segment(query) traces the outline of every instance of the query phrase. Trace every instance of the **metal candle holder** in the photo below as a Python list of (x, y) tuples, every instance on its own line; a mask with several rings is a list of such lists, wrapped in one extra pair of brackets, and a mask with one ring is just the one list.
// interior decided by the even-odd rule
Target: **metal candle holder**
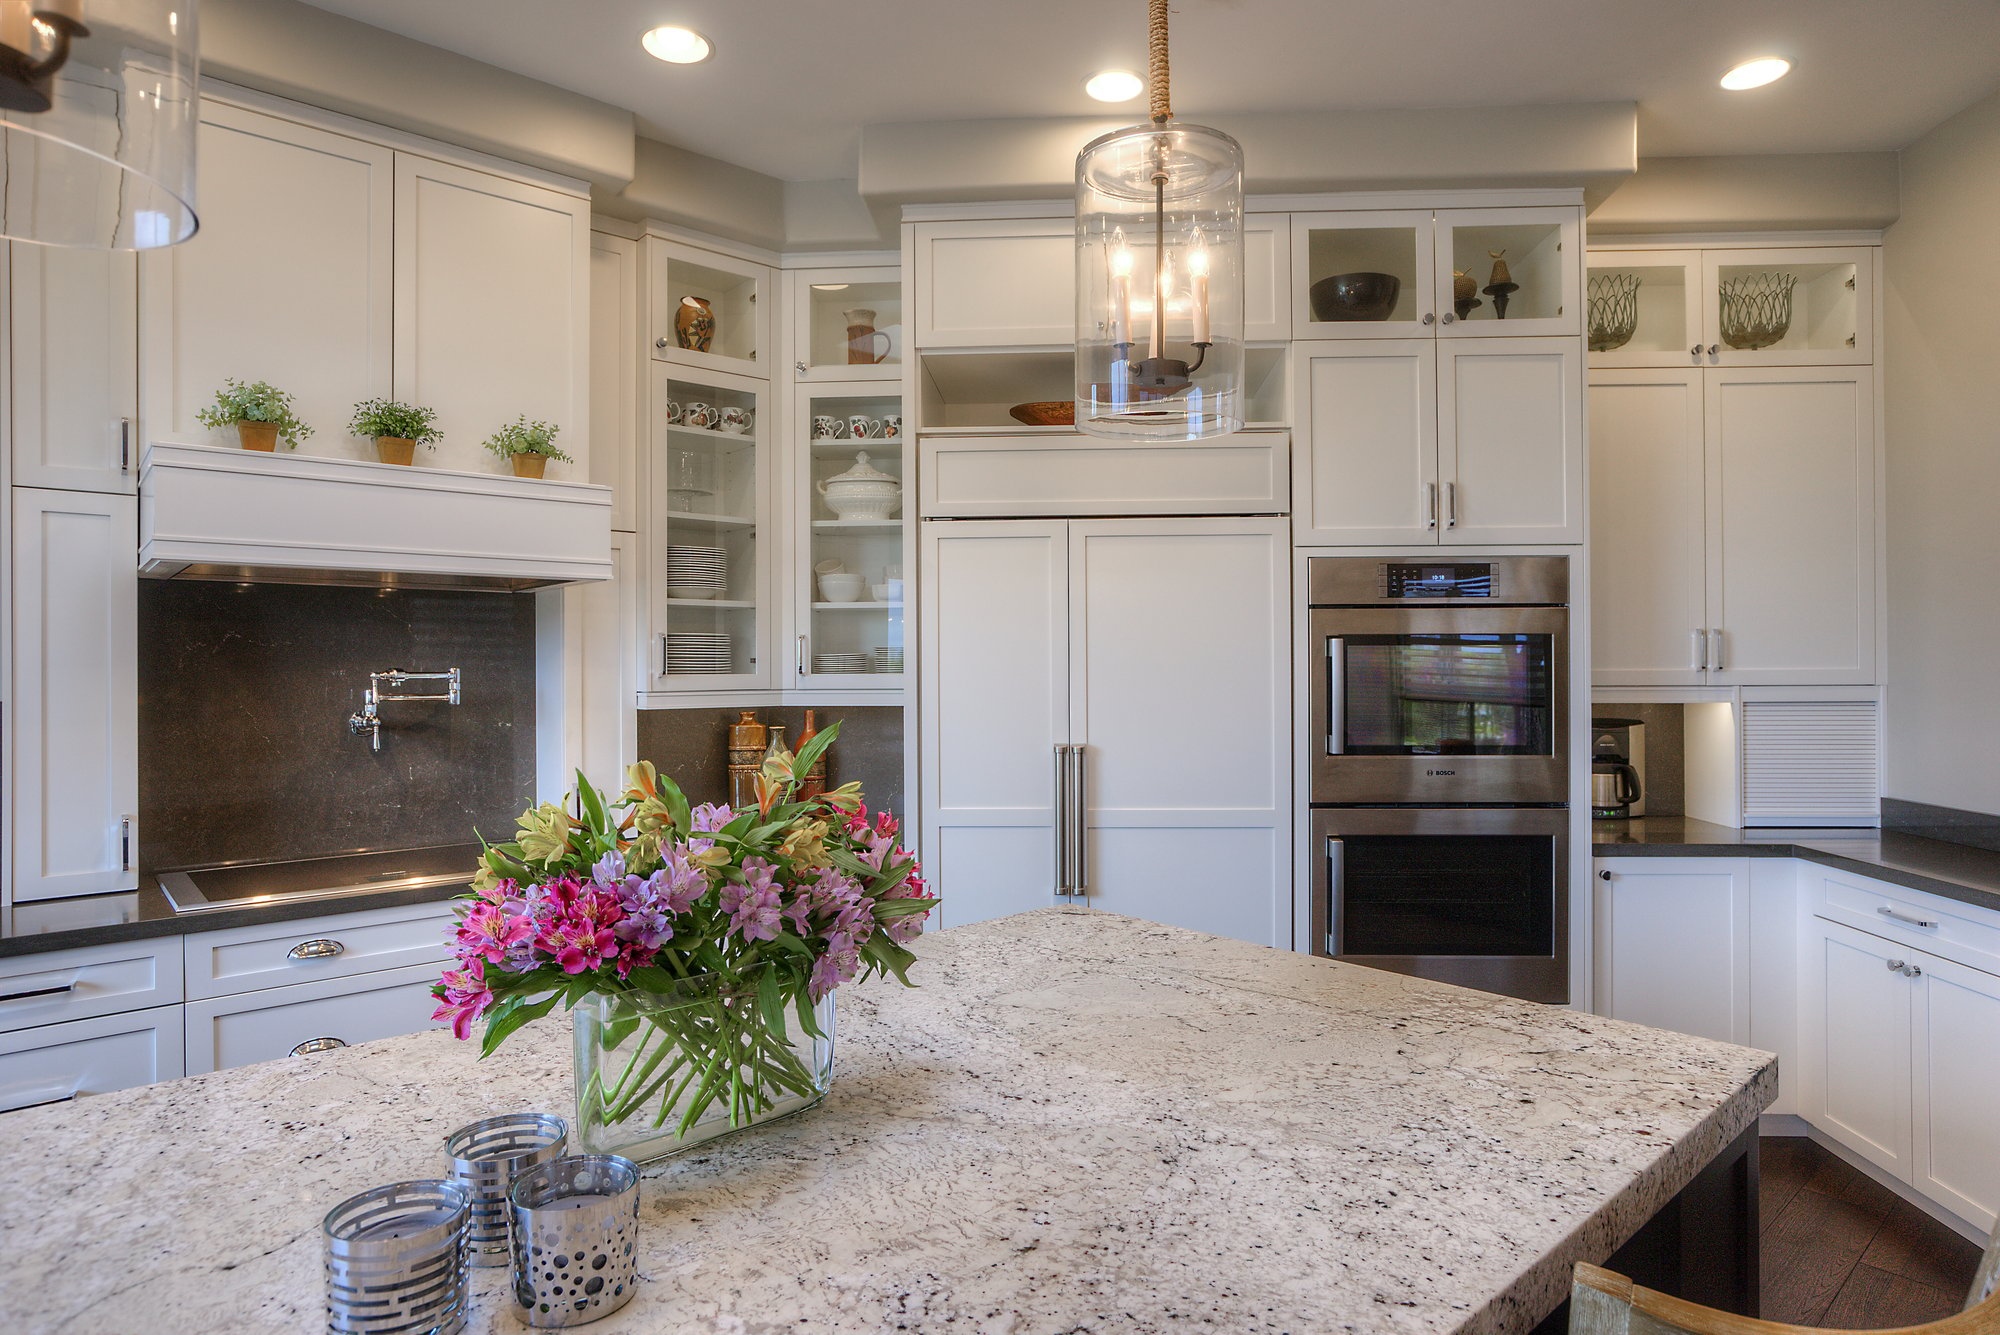
[(562, 1117), (537, 1113), (518, 1113), (487, 1118), (460, 1128), (445, 1139), (450, 1178), (469, 1191), (471, 1215), (468, 1236), (469, 1263), (476, 1266), (501, 1266), (509, 1262), (507, 1193), (518, 1173), (558, 1158), (569, 1129)]
[(374, 1188), (344, 1201), (323, 1219), (328, 1335), (456, 1335), (465, 1328), (468, 1296), (466, 1239), (471, 1198), (464, 1186), (448, 1180), (419, 1180)]
[(559, 1158), (518, 1174), (509, 1192), (514, 1293), (520, 1313), (531, 1328), (564, 1328), (589, 1323), (615, 1312), (629, 1301), (636, 1287), (636, 1252), (639, 1174), (635, 1163), (617, 1155), (579, 1155)]

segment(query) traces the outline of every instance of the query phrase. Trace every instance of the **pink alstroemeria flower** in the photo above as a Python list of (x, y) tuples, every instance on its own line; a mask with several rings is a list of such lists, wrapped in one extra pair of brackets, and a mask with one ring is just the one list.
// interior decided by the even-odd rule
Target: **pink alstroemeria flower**
[(475, 958), (462, 970), (448, 970), (442, 976), (439, 1003), (431, 1018), (435, 1020), (449, 1020), (455, 1037), (461, 1041), (468, 1037), (474, 1023), (494, 1002), (493, 994), (483, 982), (483, 966)]

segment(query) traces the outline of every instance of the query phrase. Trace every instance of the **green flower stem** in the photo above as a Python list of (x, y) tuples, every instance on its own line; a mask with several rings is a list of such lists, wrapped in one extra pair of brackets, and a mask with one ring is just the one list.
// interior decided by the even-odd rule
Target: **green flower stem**
[(809, 1099), (815, 1093), (812, 1075), (806, 1064), (767, 1024), (753, 1002), (738, 996), (641, 1014), (634, 1031), (639, 1037), (608, 1092), (594, 1076), (591, 1088), (606, 1124), (621, 1123), (659, 1099), (651, 1124), (663, 1127), (692, 1088), (678, 1121), (678, 1134), (686, 1134), (716, 1102), (724, 1102), (733, 1125), (741, 1125), (770, 1110), (786, 1093)]

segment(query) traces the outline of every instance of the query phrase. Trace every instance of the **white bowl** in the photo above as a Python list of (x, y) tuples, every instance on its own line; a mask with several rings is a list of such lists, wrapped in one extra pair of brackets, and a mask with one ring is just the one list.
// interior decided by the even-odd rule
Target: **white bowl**
[(871, 600), (877, 602), (889, 602), (889, 585), (885, 584), (874, 584), (869, 586)]
[(833, 573), (819, 576), (819, 585), (824, 600), (829, 602), (846, 603), (859, 601), (866, 585), (865, 577), (857, 573)]

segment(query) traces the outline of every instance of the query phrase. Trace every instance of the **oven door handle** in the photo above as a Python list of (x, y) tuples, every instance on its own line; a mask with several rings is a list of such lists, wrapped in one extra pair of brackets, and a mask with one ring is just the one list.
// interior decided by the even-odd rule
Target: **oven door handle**
[(1326, 838), (1327, 888), (1330, 924), (1326, 946), (1329, 956), (1337, 958), (1344, 954), (1343, 926), (1344, 920), (1344, 841), (1335, 835)]
[(1345, 641), (1343, 637), (1331, 636), (1326, 639), (1327, 673), (1327, 720), (1326, 755), (1344, 755), (1344, 663)]

